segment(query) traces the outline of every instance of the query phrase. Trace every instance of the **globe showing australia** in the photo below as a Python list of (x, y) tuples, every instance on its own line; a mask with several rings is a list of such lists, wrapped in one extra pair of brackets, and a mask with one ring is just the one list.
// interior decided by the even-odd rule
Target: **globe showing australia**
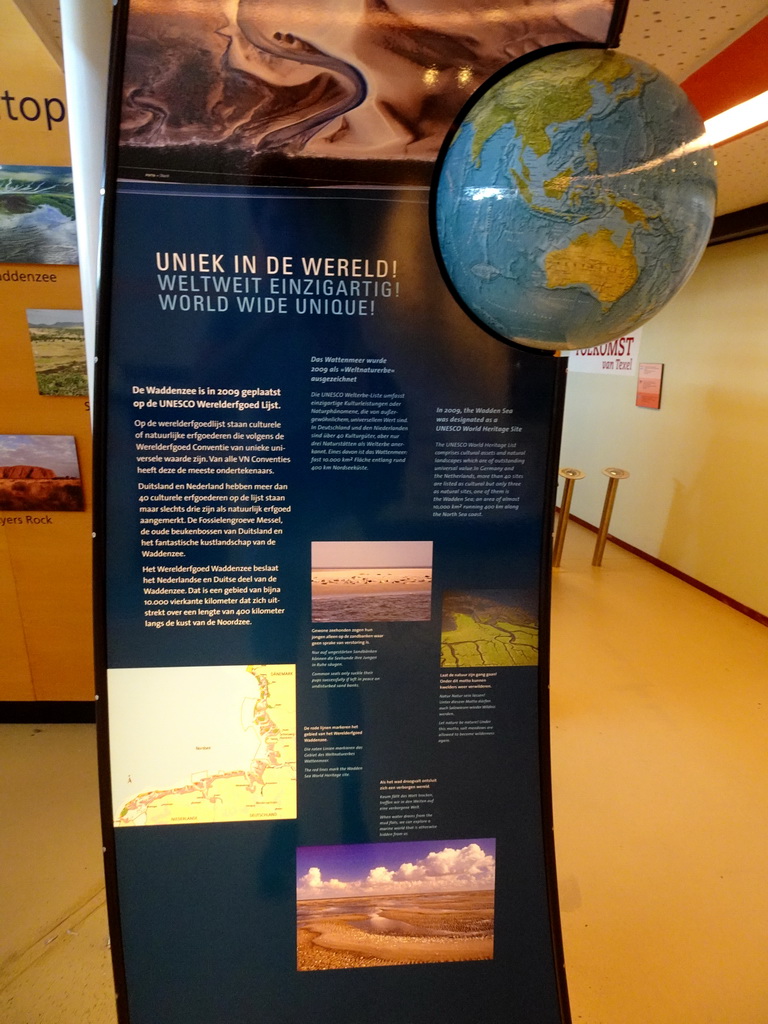
[(705, 145), (702, 120), (679, 87), (648, 64), (614, 51), (585, 48), (550, 53), (514, 68), (480, 95), (464, 118), (444, 156), (436, 188), (434, 212), (438, 246), (445, 270), (460, 300), (485, 326), (508, 339), (543, 349), (587, 348), (626, 334), (652, 317), (677, 291), (693, 271), (707, 243), (713, 221), (716, 191), (713, 151)]

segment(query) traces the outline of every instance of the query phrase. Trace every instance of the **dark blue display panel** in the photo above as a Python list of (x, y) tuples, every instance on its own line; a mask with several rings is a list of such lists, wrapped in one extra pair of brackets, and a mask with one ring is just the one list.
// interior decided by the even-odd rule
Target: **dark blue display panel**
[[(506, 1020), (512, 1005), (527, 1019), (559, 1021), (545, 869), (539, 758), (539, 582), (545, 535), (546, 464), (555, 399), (555, 360), (511, 349), (468, 324), (442, 285), (428, 243), (425, 190), (277, 191), (124, 184), (116, 201), (123, 246), (116, 253), (108, 424), (107, 648), (117, 873), (131, 1021), (258, 1021), (253, 988), (277, 1020), (382, 1020), (428, 1021), (481, 1006), (485, 1019)], [(259, 686), (266, 692), (266, 728), (257, 729)]]
[[(456, 304), (436, 268), (428, 226), (430, 158), (464, 98), (456, 83), (479, 83), (511, 54), (502, 32), (490, 62), (394, 18), (360, 22), (349, 52), (366, 55), (359, 71), (284, 31), (264, 35), (259, 5), (241, 0), (236, 21), (213, 6), (153, 2), (131, 13), (123, 83), (121, 177), (112, 187), (100, 358), (101, 511), (97, 519), (104, 811), (111, 921), (121, 1024), (201, 1024), (431, 1022), (460, 1019), (551, 1024), (567, 1021), (552, 859), (547, 733), (549, 544), (563, 373), (557, 359), (504, 344), (474, 325)], [(422, 64), (419, 124), (403, 120), (411, 99), (379, 103), (405, 60)], [(432, 95), (435, 51), (456, 62), (452, 88)]]

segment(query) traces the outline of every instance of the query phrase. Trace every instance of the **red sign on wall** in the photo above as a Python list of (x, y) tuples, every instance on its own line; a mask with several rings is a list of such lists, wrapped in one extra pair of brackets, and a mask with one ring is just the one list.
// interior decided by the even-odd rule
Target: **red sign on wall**
[(636, 396), (636, 406), (646, 408), (659, 409), (660, 405), (664, 363), (640, 363)]

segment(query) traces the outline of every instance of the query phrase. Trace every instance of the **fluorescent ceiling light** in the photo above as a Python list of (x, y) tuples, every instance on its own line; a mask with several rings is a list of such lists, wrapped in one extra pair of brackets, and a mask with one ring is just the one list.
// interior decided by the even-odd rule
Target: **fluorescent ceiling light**
[(768, 90), (711, 118), (705, 122), (707, 143), (712, 146), (757, 127), (768, 122)]

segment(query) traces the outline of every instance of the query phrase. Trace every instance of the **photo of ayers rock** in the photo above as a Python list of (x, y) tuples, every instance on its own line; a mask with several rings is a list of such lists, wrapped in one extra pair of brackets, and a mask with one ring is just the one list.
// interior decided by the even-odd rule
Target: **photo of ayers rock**
[(74, 436), (68, 435), (0, 435), (0, 511), (45, 511), (49, 512), (82, 511), (84, 507), (84, 496)]
[(132, 0), (128, 27), (121, 127), (121, 174), (138, 178), (167, 170), (171, 179), (209, 181), (243, 180), (263, 174), (374, 183), (407, 179), (402, 164), (411, 165), (412, 176), (427, 181), (430, 167), (459, 109), (488, 77), (520, 55), (560, 42), (606, 41), (614, 0), (509, 0), (501, 5), (492, 0), (467, 5), (457, 0), (335, 0), (317, 5), (281, 0)]
[(297, 848), (297, 969), (301, 971), (493, 959), (494, 938), (495, 839), (465, 839)]
[(534, 666), (538, 664), (538, 628), (537, 617), (530, 605), (530, 598), (523, 593), (504, 590), (479, 590), (467, 592), (447, 591), (443, 596), (441, 638), (441, 667), (479, 667)]

